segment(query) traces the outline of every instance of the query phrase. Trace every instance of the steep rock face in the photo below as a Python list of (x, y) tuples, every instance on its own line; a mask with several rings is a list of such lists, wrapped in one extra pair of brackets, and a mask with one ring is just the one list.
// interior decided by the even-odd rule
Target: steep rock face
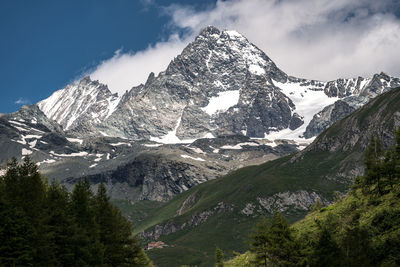
[[(156, 141), (181, 140), (193, 139), (211, 135), (242, 134), (253, 137), (263, 137), (265, 132), (269, 132), (269, 128), (280, 129), (287, 128), (292, 120), (291, 110), (294, 104), (271, 83), (271, 78), (283, 81), (286, 77), (265, 54), (241, 35), (233, 31), (220, 31), (213, 27), (208, 27), (171, 62), (165, 72), (160, 73), (156, 78), (151, 74), (145, 85), (135, 88), (126, 94), (115, 112), (100, 126), (106, 134), (112, 134), (119, 133), (121, 137), (134, 138), (151, 138)], [(300, 122), (290, 124), (295, 127)]]
[(276, 210), (283, 213), (290, 209), (302, 210), (306, 211), (310, 209), (318, 200), (327, 205), (330, 202), (322, 198), (320, 195), (315, 192), (309, 192), (304, 190), (300, 190), (295, 192), (281, 192), (267, 198), (258, 197), (257, 200), (260, 205), (271, 214)]
[(62, 127), (57, 123), (48, 118), (36, 105), (30, 105), (28, 106), (24, 106), (18, 111), (11, 114), (6, 114), (2, 116), (10, 121), (18, 122), (25, 123), (27, 127), (32, 127), (40, 130), (41, 129), (45, 131), (51, 131), (59, 133), (63, 133)]
[(141, 232), (141, 236), (149, 240), (158, 240), (159, 237), (167, 235), (183, 230), (187, 228), (191, 228), (195, 227), (204, 223), (211, 217), (216, 214), (227, 213), (234, 211), (235, 206), (227, 203), (221, 202), (214, 207), (212, 209), (193, 214), (187, 221), (181, 224), (178, 224), (171, 221), (165, 222), (167, 223), (156, 225), (152, 230)]
[[(112, 198), (121, 198), (124, 194), (121, 190), (129, 190), (131, 194), (125, 197), (133, 201), (145, 200), (162, 201), (166, 201), (170, 199), (174, 196), (198, 184), (218, 177), (218, 172), (222, 173), (226, 172), (226, 166), (217, 164), (199, 164), (195, 161), (188, 161), (183, 158), (179, 160), (172, 158), (168, 158), (167, 155), (156, 155), (153, 153), (142, 153), (132, 161), (125, 165), (120, 166), (115, 170), (86, 176), (92, 184), (98, 184), (102, 182), (108, 185)], [(76, 183), (76, 178), (65, 179), (63, 183), (72, 185)]]
[(324, 91), (329, 97), (337, 97), (342, 98), (355, 94), (360, 94), (361, 91), (366, 83), (368, 83), (370, 79), (366, 79), (362, 77), (359, 77), (355, 79), (339, 79), (332, 81), (327, 82)]
[(344, 101), (338, 100), (333, 104), (326, 107), (321, 111), (314, 115), (313, 118), (307, 127), (303, 137), (310, 138), (317, 135), (328, 127), (335, 122), (343, 118), (355, 110), (356, 108), (351, 106)]
[[(200, 212), (196, 212), (186, 217), (186, 220), (182, 223), (175, 222), (173, 218), (162, 223), (156, 225), (142, 232), (141, 236), (148, 240), (158, 240), (160, 237), (168, 235), (190, 228), (194, 229), (198, 226), (206, 223), (212, 217), (222, 213), (229, 214), (233, 218), (237, 214), (254, 217), (265, 216), (265, 214), (271, 214), (275, 211), (278, 211), (282, 213), (294, 213), (297, 211), (304, 212), (310, 210), (312, 206), (318, 201), (326, 205), (332, 204), (316, 192), (303, 190), (299, 190), (295, 192), (281, 192), (265, 198), (261, 197), (257, 197), (254, 202), (247, 202), (242, 209), (232, 204), (221, 201), (211, 208)], [(185, 213), (181, 213), (182, 207), (188, 202), (195, 202), (194, 195), (190, 195), (183, 203), (181, 208), (178, 210), (177, 217)]]
[(119, 101), (118, 95), (113, 95), (106, 86), (96, 81), (91, 81), (89, 77), (85, 77), (80, 81), (55, 92), (48, 98), (38, 103), (39, 108), (45, 113), (47, 117), (57, 122), (66, 130), (76, 127), (82, 122), (91, 122), (92, 124), (99, 123), (112, 114)]

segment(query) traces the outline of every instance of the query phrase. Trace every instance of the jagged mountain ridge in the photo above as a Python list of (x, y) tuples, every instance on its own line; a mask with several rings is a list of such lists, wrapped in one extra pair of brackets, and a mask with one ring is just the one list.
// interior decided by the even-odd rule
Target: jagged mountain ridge
[[(67, 93), (62, 94), (58, 91), (48, 99), (41, 101), (39, 106), (49, 118), (54, 119), (76, 135), (105, 135), (137, 140), (144, 139), (167, 143), (178, 143), (185, 139), (189, 142), (202, 137), (242, 134), (250, 137), (287, 138), (295, 139), (301, 136), (311, 138), (339, 119), (361, 106), (377, 95), (400, 84), (400, 80), (381, 73), (369, 78), (343, 79), (327, 82), (303, 79), (289, 76), (279, 69), (269, 57), (236, 31), (221, 31), (211, 26), (204, 29), (169, 65), (166, 70), (158, 75), (150, 74), (146, 84), (135, 87), (119, 98), (111, 94), (105, 86), (86, 77), (77, 85), (64, 89)], [(90, 98), (89, 105), (79, 105), (75, 108), (71, 108), (69, 97), (73, 90), (82, 92), (77, 94), (83, 99)], [(91, 96), (86, 86), (90, 88), (98, 87), (105, 97)], [(86, 103), (78, 98), (78, 103)], [(99, 98), (98, 102), (92, 100)]]

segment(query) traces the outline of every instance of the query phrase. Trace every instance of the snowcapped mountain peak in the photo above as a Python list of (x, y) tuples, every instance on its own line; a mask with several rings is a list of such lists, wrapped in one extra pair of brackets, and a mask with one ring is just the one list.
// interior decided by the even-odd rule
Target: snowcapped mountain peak
[[(253, 137), (262, 137), (271, 128), (284, 129), (290, 124), (294, 127), (302, 121), (296, 116), (292, 118), (290, 106), (294, 104), (278, 90), (272, 83), (271, 78), (278, 81), (287, 79), (287, 75), (280, 70), (276, 66), (263, 52), (236, 31), (221, 31), (213, 26), (209, 26), (202, 30), (198, 36), (169, 64), (165, 72), (161, 72), (158, 76), (150, 75), (148, 81), (141, 87), (133, 89), (124, 96), (117, 110), (101, 127), (100, 131), (112, 136), (117, 135), (124, 138), (160, 140), (191, 140), (202, 137), (245, 133)], [(262, 111), (267, 107), (271, 107), (268, 114)]]
[(208, 26), (176, 57), (171, 61), (166, 70), (157, 75), (150, 73), (146, 83), (133, 88), (120, 97), (110, 92), (107, 86), (87, 77), (54, 93), (51, 97), (38, 103), (39, 108), (50, 118), (61, 124), (63, 128), (79, 135), (99, 134), (136, 140), (151, 140), (167, 143), (176, 143), (201, 138), (205, 136), (242, 135), (255, 138), (283, 139), (288, 138), (309, 138), (315, 136), (331, 124), (367, 102), (371, 98), (400, 84), (400, 80), (381, 73), (368, 78), (339, 79), (327, 82), (303, 79), (289, 76), (277, 67), (273, 61), (261, 50), (241, 34), (233, 30), (220, 30), (213, 26)]
[(45, 113), (47, 117), (57, 122), (66, 130), (73, 128), (81, 122), (89, 119), (95, 122), (100, 122), (112, 114), (120, 100), (117, 94), (112, 94), (106, 85), (102, 84), (97, 81), (92, 81), (88, 75), (82, 79), (55, 92), (48, 98), (38, 103), (38, 107)]

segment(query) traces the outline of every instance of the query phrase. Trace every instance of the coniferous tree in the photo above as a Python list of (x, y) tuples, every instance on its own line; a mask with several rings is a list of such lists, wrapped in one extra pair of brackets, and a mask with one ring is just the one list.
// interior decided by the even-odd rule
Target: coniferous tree
[(1, 200), (0, 201), (0, 266), (27, 266), (31, 264), (34, 257), (31, 245), (28, 239), (30, 230), (27, 218), (26, 218), (21, 210), (10, 205)]
[(53, 264), (54, 257), (51, 254), (51, 245), (49, 241), (50, 235), (46, 223), (44, 222), (45, 214), (44, 206), (46, 195), (46, 185), (44, 179), (38, 171), (38, 167), (29, 157), (25, 157), (22, 164), (19, 166), (15, 158), (8, 164), (6, 173), (4, 177), (5, 191), (4, 199), (11, 205), (22, 211), (27, 221), (27, 228), (26, 238), (30, 246), (31, 252), (33, 256), (33, 260), (40, 265), (49, 265)]
[(216, 265), (214, 266), (219, 267), (223, 267), (224, 265), (224, 254), (222, 250), (218, 247), (217, 246), (215, 253)]
[(345, 229), (342, 241), (341, 240), (340, 246), (344, 251), (344, 261), (347, 266), (352, 266), (357, 267), (355, 266), (364, 267), (373, 266), (372, 262), (373, 254), (372, 250), (370, 246), (370, 242), (367, 231), (363, 229), (358, 225), (349, 226)]
[(48, 188), (46, 203), (46, 212), (47, 210), (46, 222), (49, 226), (49, 230), (51, 234), (51, 240), (53, 245), (52, 249), (56, 260), (56, 265), (64, 265), (73, 266), (74, 260), (74, 242), (77, 238), (77, 226), (70, 211), (70, 200), (69, 195), (65, 188), (64, 188), (54, 181)]
[(281, 213), (275, 212), (272, 218), (269, 231), (270, 236), (270, 240), (271, 245), (269, 248), (269, 253), (271, 258), (271, 262), (278, 266), (294, 266), (298, 262), (299, 258), (299, 249), (294, 238), (293, 231), (288, 222), (285, 218)]
[(393, 163), (394, 181), (392, 182), (396, 183), (400, 183), (400, 127), (399, 127), (396, 132), (396, 143), (394, 147), (393, 158)]
[(151, 263), (145, 255), (137, 240), (131, 236), (132, 231), (132, 227), (129, 221), (123, 217), (119, 210), (112, 205), (109, 201), (105, 186), (102, 182), (98, 188), (95, 198), (95, 212), (96, 222), (99, 227), (99, 233), (100, 241), (104, 246), (104, 254), (103, 263), (112, 266), (147, 266)]
[(98, 226), (95, 221), (94, 204), (93, 194), (90, 188), (90, 184), (86, 179), (78, 181), (74, 188), (71, 195), (71, 212), (75, 220), (78, 232), (74, 241), (74, 261), (76, 265), (101, 265), (103, 258), (103, 249), (99, 239)]
[(95, 210), (96, 222), (99, 227), (99, 235), (101, 243), (105, 244), (104, 249), (104, 263), (112, 265), (123, 262), (123, 246), (120, 242), (119, 237), (119, 228), (117, 215), (112, 206), (109, 202), (109, 198), (106, 193), (106, 189), (104, 184), (100, 184), (98, 188), (97, 194), (95, 198)]
[(264, 219), (259, 222), (255, 228), (250, 236), (252, 240), (251, 239), (250, 246), (251, 246), (250, 250), (255, 256), (255, 258), (253, 264), (256, 266), (268, 266), (269, 257), (267, 249), (268, 243), (268, 236), (269, 224), (268, 220), (264, 218)]
[(364, 159), (364, 163), (366, 167), (365, 174), (361, 180), (361, 185), (367, 193), (370, 192), (376, 192), (380, 195), (384, 194), (383, 193), (382, 177), (383, 175), (383, 160), (384, 152), (383, 148), (382, 143), (379, 139), (377, 139), (372, 135), (370, 142), (365, 152)]
[(324, 266), (328, 267), (341, 266), (342, 264), (343, 255), (341, 250), (339, 246), (332, 236), (332, 229), (330, 229), (325, 225), (321, 225), (320, 230), (317, 236), (317, 241), (315, 245), (314, 243), (313, 251), (309, 260), (311, 266)]
[(396, 142), (394, 148), (397, 161), (398, 160), (400, 160), (400, 127), (396, 130), (395, 135), (395, 140)]
[(270, 220), (264, 220), (259, 223), (252, 234), (251, 250), (255, 255), (255, 260), (254, 264), (258, 266), (268, 266), (268, 263), (278, 266), (295, 266), (300, 259), (300, 251), (289, 224), (281, 213), (275, 212)]

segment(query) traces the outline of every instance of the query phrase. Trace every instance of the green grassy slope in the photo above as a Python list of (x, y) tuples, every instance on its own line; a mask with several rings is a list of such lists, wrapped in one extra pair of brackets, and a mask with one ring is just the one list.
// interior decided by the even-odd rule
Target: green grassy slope
[[(357, 219), (360, 229), (367, 229), (368, 231), (372, 248), (378, 251), (387, 244), (397, 244), (394, 240), (400, 237), (400, 188), (397, 184), (388, 194), (380, 197), (374, 197), (363, 195), (359, 189), (355, 191), (336, 203), (332, 205), (310, 213), (303, 219), (293, 225), (298, 237), (303, 239), (306, 237), (307, 241), (316, 240), (316, 233), (320, 230), (316, 222), (325, 222), (329, 221), (335, 226), (331, 229), (335, 239), (339, 239), (343, 232), (349, 227), (349, 223)], [(248, 267), (252, 266), (251, 262), (254, 257), (250, 252), (246, 252), (227, 261), (225, 267)], [(391, 259), (390, 255), (383, 254), (383, 266), (396, 266), (396, 263), (390, 261)], [(331, 222), (333, 218), (336, 222)]]
[[(211, 216), (204, 222), (195, 227), (189, 227), (169, 235), (163, 236), (159, 239), (174, 247), (151, 251), (147, 254), (160, 266), (169, 266), (173, 263), (177, 265), (186, 264), (205, 266), (212, 264), (216, 245), (220, 247), (229, 254), (233, 251), (244, 252), (247, 248), (245, 242), (249, 233), (261, 215), (267, 215), (265, 210), (253, 216), (247, 216), (240, 213), (247, 203), (254, 203), (257, 196), (263, 197), (272, 195), (277, 192), (304, 190), (309, 190), (321, 193), (328, 199), (332, 199), (333, 191), (342, 191), (346, 189), (347, 185), (332, 180), (320, 178), (338, 170), (339, 166), (338, 162), (342, 161), (349, 155), (342, 153), (319, 152), (307, 154), (304, 161), (288, 164), (288, 157), (255, 167), (248, 167), (234, 172), (220, 179), (203, 184), (178, 196), (171, 201), (154, 212), (154, 216), (146, 219), (135, 228), (138, 233), (149, 226), (167, 222), (180, 225), (190, 220), (193, 215), (213, 209), (221, 202), (233, 206), (233, 211), (217, 213)], [(196, 195), (198, 199), (194, 205), (182, 215), (177, 216), (177, 211), (185, 200), (192, 194)], [(289, 220), (293, 222), (305, 216), (306, 211), (291, 209), (285, 213)]]
[[(195, 225), (186, 226), (182, 230), (166, 235), (162, 235), (159, 239), (168, 244), (168, 248), (151, 250), (148, 254), (155, 263), (160, 266), (179, 266), (185, 264), (204, 266), (211, 266), (213, 262), (215, 247), (220, 246), (228, 255), (233, 251), (243, 252), (247, 249), (245, 242), (249, 232), (261, 216), (269, 214), (257, 202), (258, 197), (266, 198), (280, 192), (294, 192), (301, 190), (317, 193), (326, 199), (332, 201), (334, 191), (345, 192), (352, 181), (347, 176), (361, 165), (362, 151), (371, 133), (379, 137), (383, 136), (389, 144), (393, 138), (387, 133), (393, 133), (396, 126), (400, 105), (400, 89), (395, 89), (377, 98), (356, 112), (335, 124), (320, 135), (308, 149), (294, 156), (289, 156), (257, 166), (247, 167), (233, 172), (222, 178), (204, 183), (177, 196), (167, 203), (150, 211), (148, 216), (136, 225), (136, 234), (142, 231), (153, 232), (155, 225), (180, 227), (190, 222), (204, 212), (213, 212), (210, 216)], [(304, 217), (308, 211), (291, 207), (283, 213), (292, 223)], [(248, 202), (256, 206), (254, 213), (249, 216), (240, 213)], [(185, 211), (178, 213), (182, 206), (191, 197), (191, 205), (185, 205)], [(230, 209), (217, 209), (221, 202)]]

